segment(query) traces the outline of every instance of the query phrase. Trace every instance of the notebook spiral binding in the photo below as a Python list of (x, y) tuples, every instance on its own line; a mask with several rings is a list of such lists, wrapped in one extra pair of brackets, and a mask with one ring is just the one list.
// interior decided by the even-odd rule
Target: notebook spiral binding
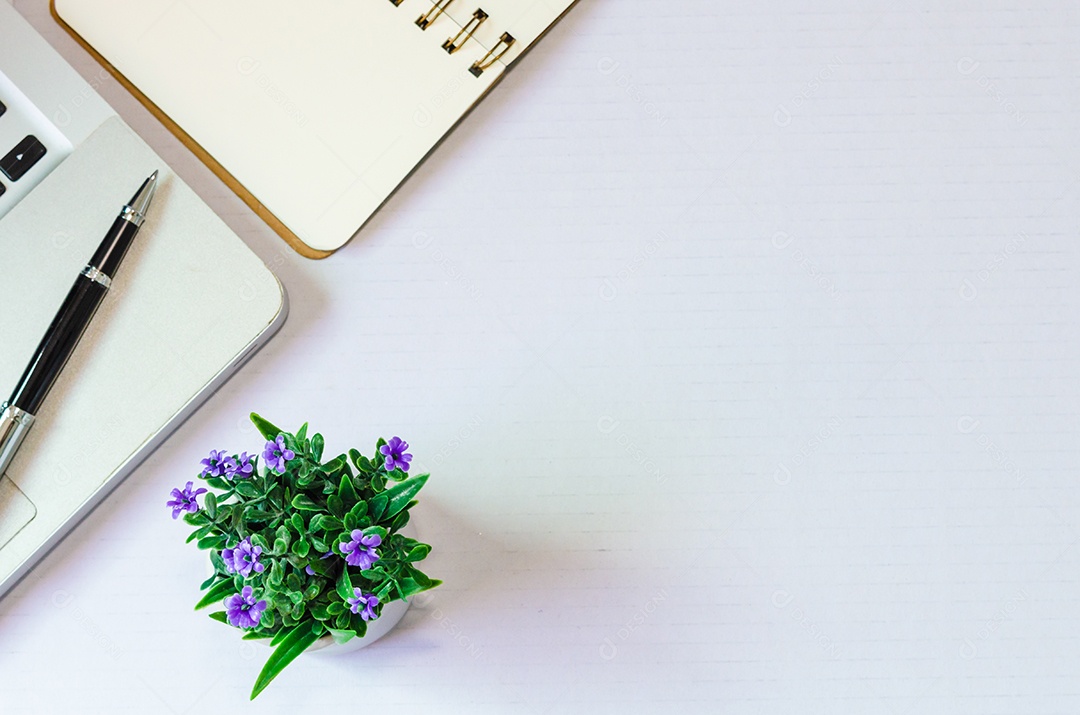
[[(470, 20), (453, 36), (448, 38), (441, 46), (449, 54), (453, 54), (460, 50), (482, 24), (489, 19), (489, 15), (481, 8), (476, 8)], [(498, 43), (494, 46), (481, 58), (473, 63), (468, 71), (476, 77), (480, 77), (483, 72), (501, 59), (515, 42), (515, 38), (509, 32), (502, 32)], [(421, 30), (425, 30), (444, 13), (454, 0), (433, 0), (432, 8), (418, 18), (415, 23)], [(400, 6), (403, 0), (388, 0), (395, 6)]]

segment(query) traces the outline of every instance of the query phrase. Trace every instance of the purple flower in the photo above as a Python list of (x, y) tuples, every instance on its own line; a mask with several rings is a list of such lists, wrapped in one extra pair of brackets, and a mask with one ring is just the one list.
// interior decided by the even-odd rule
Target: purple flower
[(203, 467), (200, 477), (219, 477), (223, 475), (224, 471), (224, 467), (223, 463), (225, 459), (224, 451), (219, 451), (211, 450), (209, 456), (200, 461)]
[(381, 544), (381, 537), (376, 534), (365, 536), (362, 530), (356, 529), (351, 532), (351, 541), (338, 544), (346, 559), (347, 565), (358, 566), (363, 570), (369, 569), (379, 558), (379, 554), (373, 549)]
[(228, 571), (232, 573), (238, 573), (246, 579), (253, 570), (257, 573), (263, 572), (265, 568), (259, 561), (262, 550), (260, 546), (253, 546), (249, 538), (245, 538), (236, 547), (224, 549), (221, 555)]
[(275, 441), (270, 441), (266, 442), (262, 456), (264, 461), (268, 468), (273, 470), (278, 474), (283, 474), (285, 471), (286, 462), (294, 458), (295, 453), (285, 447), (283, 435), (278, 435)]
[(257, 625), (267, 604), (265, 600), (255, 601), (252, 586), (245, 586), (239, 594), (234, 594), (226, 598), (224, 602), (228, 622), (232, 625), (241, 628), (252, 628)]
[(193, 481), (188, 481), (184, 489), (174, 488), (171, 493), (173, 499), (167, 502), (167, 506), (172, 508), (172, 519), (177, 519), (180, 513), (185, 510), (190, 513), (196, 513), (200, 508), (195, 497), (208, 491), (204, 487), (193, 491)]
[(364, 621), (375, 620), (377, 616), (373, 608), (379, 604), (379, 599), (373, 594), (364, 595), (360, 588), (354, 588), (355, 597), (346, 599), (346, 603), (353, 614), (359, 613)]
[(254, 468), (251, 457), (245, 452), (238, 457), (235, 456), (226, 458), (223, 463), (224, 475), (226, 479), (241, 478), (246, 478), (252, 475)]
[(400, 469), (404, 472), (408, 471), (412, 455), (405, 452), (409, 447), (408, 443), (403, 441), (399, 437), (395, 436), (386, 444), (382, 445), (379, 449), (380, 453), (385, 456), (385, 468), (388, 473), (396, 468)]

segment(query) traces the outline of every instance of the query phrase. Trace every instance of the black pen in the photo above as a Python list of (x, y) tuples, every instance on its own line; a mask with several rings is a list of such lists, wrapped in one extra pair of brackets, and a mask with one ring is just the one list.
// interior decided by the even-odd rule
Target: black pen
[(157, 174), (156, 170), (144, 182), (115, 220), (88, 264), (80, 273), (49, 327), (9, 400), (0, 405), (0, 477), (4, 473), (33, 423), (41, 405), (67, 362), (109, 288), (116, 271), (142, 225), (156, 188)]

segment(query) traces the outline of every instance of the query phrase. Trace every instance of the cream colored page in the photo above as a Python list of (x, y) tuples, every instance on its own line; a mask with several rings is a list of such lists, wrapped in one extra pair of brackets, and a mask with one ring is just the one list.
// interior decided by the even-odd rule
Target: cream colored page
[(463, 51), (451, 55), (441, 48), (440, 30), (420, 31), (413, 21), (428, 0), (405, 0), (400, 7), (388, 2), (342, 2), (300, 3), (290, 0), (191, 0), (182, 4), (164, 0), (56, 0), (59, 15), (182, 128), (305, 243), (317, 249), (335, 249), (345, 242), (499, 75), (500, 65), (476, 78), (467, 71), (480, 54)]
[(29, 556), (239, 353), (274, 320), (283, 302), (279, 284), (264, 265), (120, 119), (109, 120), (0, 222), (0, 269), (11, 310), (0, 311), (0, 334), (5, 338), (0, 357), (0, 389), (13, 388), (66, 293), (124, 203), (152, 170), (160, 171), (161, 183), (145, 224), (93, 321), (46, 401), (7, 475), (37, 507), (37, 516), (0, 550), (0, 581)]

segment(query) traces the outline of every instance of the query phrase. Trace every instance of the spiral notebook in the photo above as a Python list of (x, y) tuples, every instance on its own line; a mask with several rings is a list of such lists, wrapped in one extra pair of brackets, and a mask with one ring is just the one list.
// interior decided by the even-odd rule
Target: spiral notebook
[(347, 242), (440, 140), (494, 84), (571, 6), (575, 0), (368, 0), (301, 2), (294, 0), (186, 0), (53, 0), (53, 14), (136, 94), (298, 252), (311, 258), (324, 257)]

